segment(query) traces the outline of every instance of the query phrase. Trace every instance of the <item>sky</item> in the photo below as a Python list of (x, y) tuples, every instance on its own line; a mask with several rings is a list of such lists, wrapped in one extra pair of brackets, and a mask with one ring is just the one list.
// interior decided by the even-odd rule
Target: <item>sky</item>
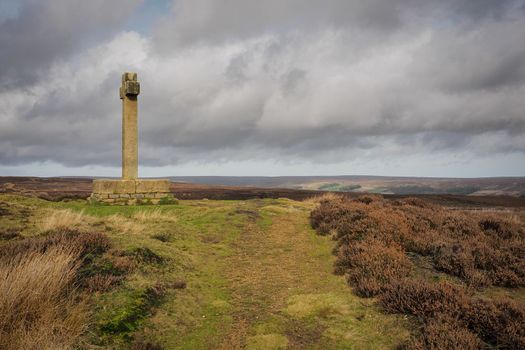
[(236, 176), (335, 175), (433, 176), (454, 177), (525, 176), (525, 0), (111, 0), (0, 0), (0, 176), (15, 175), (48, 176), (119, 176), (121, 160), (121, 105), (118, 92), (122, 72), (136, 71), (142, 88), (139, 97), (139, 176), (231, 175)]

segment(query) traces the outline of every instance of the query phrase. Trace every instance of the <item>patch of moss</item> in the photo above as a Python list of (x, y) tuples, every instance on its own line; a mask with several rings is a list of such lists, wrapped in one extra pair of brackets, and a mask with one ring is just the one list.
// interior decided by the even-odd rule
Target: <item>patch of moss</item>
[(88, 256), (86, 260), (90, 263), (84, 263), (79, 270), (78, 275), (83, 279), (91, 277), (98, 275), (109, 276), (107, 275), (117, 276), (121, 276), (126, 274), (127, 270), (119, 266), (115, 266), (114, 261), (106, 257), (99, 258), (92, 256)]
[(101, 337), (113, 336), (121, 339), (125, 341), (131, 341), (133, 337), (131, 334), (138, 329), (143, 321), (152, 314), (153, 308), (161, 303), (164, 296), (164, 289), (158, 286), (152, 286), (143, 290), (133, 291), (130, 298), (128, 298), (127, 303), (118, 309), (114, 309), (112, 313), (107, 316), (105, 320), (99, 322), (98, 327)]
[(159, 265), (164, 263), (166, 259), (156, 253), (149, 248), (147, 247), (139, 247), (133, 249), (129, 251), (128, 255), (133, 257), (140, 263), (152, 264), (156, 264)]
[(178, 204), (178, 200), (172, 197), (165, 197), (160, 199), (159, 204), (163, 205)]

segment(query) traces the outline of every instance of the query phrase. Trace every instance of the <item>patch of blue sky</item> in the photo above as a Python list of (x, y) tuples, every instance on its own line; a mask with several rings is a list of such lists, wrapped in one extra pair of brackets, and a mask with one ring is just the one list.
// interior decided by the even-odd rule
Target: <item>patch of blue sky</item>
[(167, 14), (171, 11), (173, 0), (144, 0), (137, 8), (128, 21), (124, 29), (126, 30), (135, 31), (143, 35), (149, 35), (156, 21), (162, 16)]
[(24, 2), (23, 1), (11, 0), (1, 0), (0, 3), (0, 22), (1, 22), (8, 19), (15, 18), (17, 17), (22, 6)]

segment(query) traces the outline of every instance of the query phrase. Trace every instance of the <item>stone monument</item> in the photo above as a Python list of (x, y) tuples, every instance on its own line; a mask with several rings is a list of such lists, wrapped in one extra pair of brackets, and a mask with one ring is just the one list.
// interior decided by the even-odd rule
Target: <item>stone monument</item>
[(122, 75), (122, 84), (120, 88), (120, 98), (122, 101), (122, 179), (99, 179), (93, 181), (93, 192), (89, 200), (96, 202), (100, 202), (112, 204), (128, 204), (147, 203), (156, 204), (173, 201), (173, 196), (170, 191), (170, 179), (138, 179), (138, 107), (137, 98), (140, 92), (140, 84), (137, 80), (137, 73), (131, 73), (127, 72)]

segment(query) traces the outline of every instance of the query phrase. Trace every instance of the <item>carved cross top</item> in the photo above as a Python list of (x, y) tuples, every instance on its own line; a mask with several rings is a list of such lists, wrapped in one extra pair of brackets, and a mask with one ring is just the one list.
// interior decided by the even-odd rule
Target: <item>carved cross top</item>
[(125, 97), (126, 96), (131, 97), (139, 95), (140, 91), (140, 84), (137, 80), (137, 73), (124, 73), (122, 76), (122, 84), (120, 88), (120, 99), (124, 99)]

